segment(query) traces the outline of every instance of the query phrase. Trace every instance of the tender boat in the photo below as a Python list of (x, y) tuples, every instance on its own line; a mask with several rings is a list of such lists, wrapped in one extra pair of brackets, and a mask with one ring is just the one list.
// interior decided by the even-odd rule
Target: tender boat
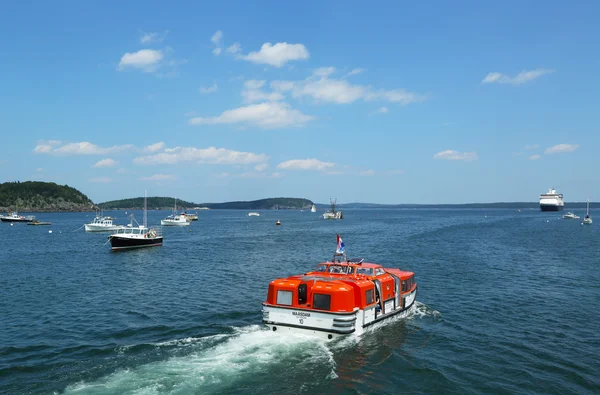
[(332, 339), (353, 334), (361, 334), (370, 325), (398, 316), (403, 317), (409, 315), (415, 306), (417, 290), (414, 273), (394, 268), (386, 268), (376, 263), (367, 263), (362, 259), (347, 259), (344, 250), (344, 244), (338, 235), (338, 248), (331, 261), (318, 264), (315, 270), (307, 273), (274, 280), (270, 282), (266, 302), (263, 303), (263, 323), (274, 331), (285, 331), (312, 334), (328, 339)]
[(326, 212), (322, 215), (323, 219), (343, 219), (343, 213), (340, 211), (336, 211), (337, 199), (330, 199), (330, 203), (331, 207), (329, 211)]
[(258, 216), (256, 217), (260, 216), (260, 213), (254, 212), (250, 212), (246, 215), (249, 216)]
[(563, 219), (579, 219), (580, 217), (575, 214), (571, 212), (567, 212), (567, 213), (563, 215)]
[(592, 224), (592, 219), (590, 215), (590, 205), (589, 196), (587, 199), (587, 206), (586, 215), (582, 222), (584, 223), (582, 224)]
[(0, 215), (0, 220), (3, 222), (31, 222), (35, 220), (35, 216), (23, 216), (18, 214), (17, 211), (7, 215), (1, 216)]
[[(163, 242), (162, 229), (158, 227), (147, 228), (147, 219), (146, 196), (144, 202), (144, 216), (143, 225), (139, 225), (135, 220), (133, 214), (130, 215), (130, 223), (126, 228), (117, 230), (117, 232), (108, 236), (113, 251), (120, 250), (158, 246), (162, 246)], [(137, 226), (133, 226), (134, 221), (136, 222)]]
[(190, 225), (190, 221), (188, 221), (187, 216), (184, 212), (178, 215), (174, 214), (177, 212), (176, 204), (176, 200), (177, 200), (175, 197), (175, 202), (174, 207), (173, 214), (168, 216), (165, 218), (161, 220), (161, 225), (164, 226), (188, 226)]
[(119, 225), (113, 223), (113, 218), (111, 217), (96, 216), (91, 222), (85, 225), (85, 232), (97, 232), (116, 231), (120, 229), (125, 229), (125, 226)]

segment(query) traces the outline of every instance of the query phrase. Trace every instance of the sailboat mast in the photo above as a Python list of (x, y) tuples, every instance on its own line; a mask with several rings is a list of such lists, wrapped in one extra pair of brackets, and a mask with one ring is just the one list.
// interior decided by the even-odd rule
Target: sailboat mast
[(145, 190), (144, 203), (144, 210), (143, 223), (144, 227), (147, 227), (147, 190)]
[(589, 197), (587, 197), (587, 215), (589, 218), (589, 210), (590, 202)]

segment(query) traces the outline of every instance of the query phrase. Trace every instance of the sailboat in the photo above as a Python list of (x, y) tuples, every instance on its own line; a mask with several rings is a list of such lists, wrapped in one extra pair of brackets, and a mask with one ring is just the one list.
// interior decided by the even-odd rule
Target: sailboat
[(316, 206), (313, 204), (311, 208), (311, 212), (314, 213), (317, 211)]
[[(146, 193), (145, 191), (144, 204), (144, 210), (143, 225), (139, 225), (135, 220), (133, 214), (130, 215), (130, 223), (126, 228), (117, 230), (117, 232), (108, 236), (112, 251), (119, 250), (158, 246), (162, 246), (163, 242), (162, 229), (153, 227), (148, 229), (147, 225), (147, 202)], [(136, 228), (133, 225), (134, 220), (138, 226)]]
[(173, 214), (168, 216), (165, 218), (161, 220), (161, 225), (166, 226), (189, 226), (190, 224), (190, 220), (189, 222), (185, 213), (184, 213), (177, 215), (176, 214), (177, 210), (176, 205), (176, 201), (177, 199), (175, 197), (175, 202), (174, 207)]
[(592, 219), (590, 215), (590, 201), (588, 196), (587, 201), (587, 210), (585, 218), (583, 220), (583, 224), (592, 224)]

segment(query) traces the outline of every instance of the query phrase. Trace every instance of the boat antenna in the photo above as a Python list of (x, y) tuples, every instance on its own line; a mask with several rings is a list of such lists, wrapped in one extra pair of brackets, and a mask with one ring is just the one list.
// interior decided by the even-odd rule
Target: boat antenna
[(144, 227), (147, 227), (147, 190), (145, 190), (144, 201), (144, 210), (143, 223)]

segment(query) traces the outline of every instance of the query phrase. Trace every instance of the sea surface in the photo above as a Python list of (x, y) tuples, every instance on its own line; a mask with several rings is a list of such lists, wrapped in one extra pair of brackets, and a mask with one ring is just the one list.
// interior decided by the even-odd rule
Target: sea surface
[[(248, 217), (245, 211), (199, 211), (200, 219), (188, 228), (164, 228), (165, 241), (162, 247), (111, 253), (105, 234), (86, 234), (80, 227), (93, 218), (89, 213), (41, 213), (37, 219), (52, 222), (52, 227), (0, 224), (0, 394), (257, 394), (333, 393), (338, 394), (600, 394), (600, 218), (591, 226), (582, 226), (579, 220), (563, 220), (560, 213), (543, 213), (533, 210), (473, 209), (346, 209), (344, 221), (326, 221), (307, 211), (263, 211), (261, 217)], [(270, 279), (306, 272), (334, 254), (337, 232), (342, 236), (349, 256), (415, 272), (419, 288), (417, 309), (411, 317), (374, 326), (365, 335), (328, 343), (308, 336), (291, 336), (269, 331), (261, 325), (261, 308)], [(168, 212), (149, 211), (149, 223), (156, 224)], [(128, 222), (124, 211), (112, 211), (119, 224)]]

